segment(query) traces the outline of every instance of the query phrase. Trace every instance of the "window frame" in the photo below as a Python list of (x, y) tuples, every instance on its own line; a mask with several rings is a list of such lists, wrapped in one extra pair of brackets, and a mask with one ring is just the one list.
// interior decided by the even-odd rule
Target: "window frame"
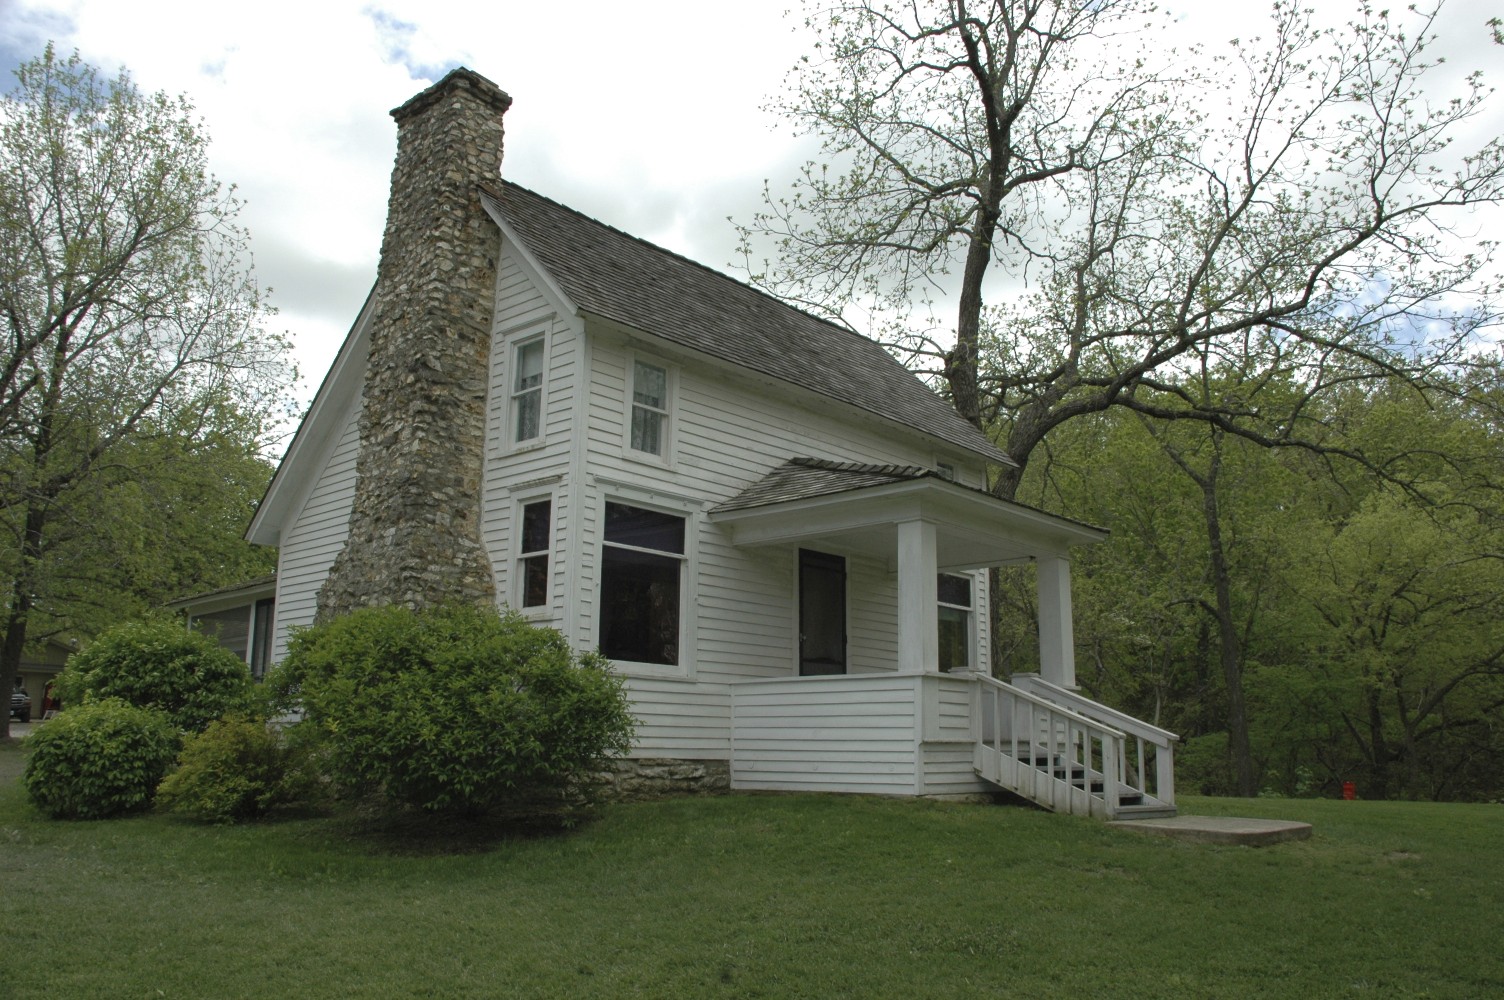
[[(968, 573), (940, 572), (937, 576), (936, 600), (937, 608), (937, 633), (943, 626), (942, 611), (948, 610), (961, 612), (966, 663), (945, 667), (937, 655), (936, 670), (942, 673), (950, 672), (958, 669), (970, 671), (977, 669), (978, 657), (977, 617), (976, 612), (978, 589), (975, 575)], [(965, 582), (969, 604), (964, 605), (944, 600), (940, 588), (943, 581), (946, 577)], [(946, 648), (937, 635), (937, 654)]]
[[(625, 674), (674, 678), (692, 678), (695, 674), (695, 625), (692, 616), (697, 604), (697, 539), (699, 531), (698, 506), (667, 503), (657, 496), (647, 500), (636, 490), (613, 488), (600, 497), (596, 552), (593, 645)], [(606, 553), (608, 548), (672, 557), (679, 564), (677, 664), (663, 664), (609, 657), (602, 647), (601, 632), (605, 620), (606, 596)], [(683, 552), (677, 553), (608, 541), (606, 535), (606, 510), (609, 503), (676, 517), (683, 522), (684, 537)]]
[[(508, 357), (508, 367), (506, 375), (507, 397), (507, 439), (509, 451), (519, 451), (542, 446), (546, 440), (547, 380), (549, 354), (547, 332), (536, 332), (521, 337), (512, 343)], [(519, 387), (523, 352), (535, 347), (539, 350), (538, 385), (524, 388)], [(525, 396), (536, 397), (537, 426), (535, 435), (527, 438), (518, 438), (522, 430), (522, 406)]]
[[(635, 351), (627, 354), (623, 416), (622, 449), (625, 456), (634, 460), (671, 467), (677, 440), (678, 369), (660, 358)], [(661, 451), (657, 453), (640, 449), (633, 445), (633, 417), (639, 405), (661, 417)], [(637, 372), (639, 364), (664, 372), (664, 406), (660, 409), (637, 403), (636, 397)]]
[[(514, 503), (513, 556), (512, 562), (513, 578), (511, 589), (512, 606), (528, 618), (550, 618), (555, 614), (554, 592), (555, 562), (554, 556), (557, 546), (557, 501), (552, 492), (519, 497)], [(548, 508), (545, 547), (538, 549), (525, 549), (527, 508), (545, 504)], [(529, 562), (543, 558), (546, 569), (544, 602), (540, 604), (530, 605), (526, 603), (528, 579), (527, 568)]]

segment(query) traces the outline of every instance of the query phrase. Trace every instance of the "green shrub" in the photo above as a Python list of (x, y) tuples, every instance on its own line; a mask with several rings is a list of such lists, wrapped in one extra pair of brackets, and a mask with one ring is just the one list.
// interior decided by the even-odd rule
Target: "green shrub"
[(466, 607), (451, 607), (420, 612), (390, 607), (362, 610), (295, 634), (276, 684), (297, 694), (308, 726), (314, 727), (331, 777), (346, 790), (428, 810), (475, 815), (556, 795), (630, 746), (632, 725), (621, 683), (598, 654), (575, 655), (557, 631), (528, 625), (520, 616)]
[(220, 647), (212, 638), (187, 630), (179, 620), (149, 619), (122, 624), (106, 631), (88, 647), (72, 657), (56, 684), (65, 706), (75, 706), (103, 698), (119, 698), (131, 704), (164, 710), (180, 729), (198, 733), (220, 717), (248, 712), (253, 708), (252, 683), (247, 666), (239, 657)]
[(101, 819), (145, 809), (151, 806), (154, 792), (180, 749), (178, 732), (165, 712), (133, 706), (119, 699), (106, 699), (70, 708), (40, 727), (27, 740), (28, 757), (23, 778), (29, 798), (38, 809), (54, 819)]
[(294, 750), (260, 718), (232, 717), (213, 722), (204, 732), (187, 737), (174, 769), (157, 788), (158, 807), (211, 822), (229, 823), (261, 817), (272, 808), (309, 798), (312, 786)]

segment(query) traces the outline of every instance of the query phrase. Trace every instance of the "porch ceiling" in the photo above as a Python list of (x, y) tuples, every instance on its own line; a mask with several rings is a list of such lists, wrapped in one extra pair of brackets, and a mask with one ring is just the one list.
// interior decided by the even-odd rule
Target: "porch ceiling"
[[(789, 463), (710, 512), (710, 520), (729, 529), (734, 544), (746, 546), (801, 545), (895, 562), (898, 524), (909, 521), (926, 521), (936, 525), (937, 561), (943, 571), (1000, 565), (1045, 556), (1064, 556), (1070, 546), (1101, 541), (1107, 532), (947, 481), (926, 470), (903, 467), (843, 466), (836, 463)], [(816, 477), (804, 471), (812, 468), (829, 474)]]

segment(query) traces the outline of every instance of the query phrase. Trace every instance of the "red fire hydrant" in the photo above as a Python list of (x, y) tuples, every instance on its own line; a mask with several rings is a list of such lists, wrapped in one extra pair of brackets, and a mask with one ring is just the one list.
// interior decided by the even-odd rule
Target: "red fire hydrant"
[(1356, 786), (1354, 782), (1350, 781), (1345, 781), (1342, 785), (1342, 796), (1344, 800), (1351, 801), (1356, 799)]

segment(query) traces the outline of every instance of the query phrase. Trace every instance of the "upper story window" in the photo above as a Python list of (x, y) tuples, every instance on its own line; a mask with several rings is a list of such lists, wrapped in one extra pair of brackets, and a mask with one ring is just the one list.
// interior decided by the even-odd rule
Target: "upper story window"
[(944, 671), (969, 669), (972, 665), (973, 619), (973, 581), (970, 577), (948, 574), (939, 574), (937, 580), (938, 616), (938, 640), (939, 670)]
[(521, 444), (538, 440), (542, 437), (543, 377), (545, 349), (544, 341), (540, 338), (518, 344), (513, 351), (513, 374), (511, 384), (511, 409), (513, 433), (513, 443)]
[(517, 563), (517, 596), (522, 609), (534, 609), (546, 607), (549, 603), (550, 576), (549, 563), (552, 540), (551, 499), (546, 498), (522, 504), (520, 514), (521, 525)]
[(668, 455), (670, 404), (670, 378), (667, 368), (636, 359), (633, 365), (629, 441), (631, 450), (663, 458)]

